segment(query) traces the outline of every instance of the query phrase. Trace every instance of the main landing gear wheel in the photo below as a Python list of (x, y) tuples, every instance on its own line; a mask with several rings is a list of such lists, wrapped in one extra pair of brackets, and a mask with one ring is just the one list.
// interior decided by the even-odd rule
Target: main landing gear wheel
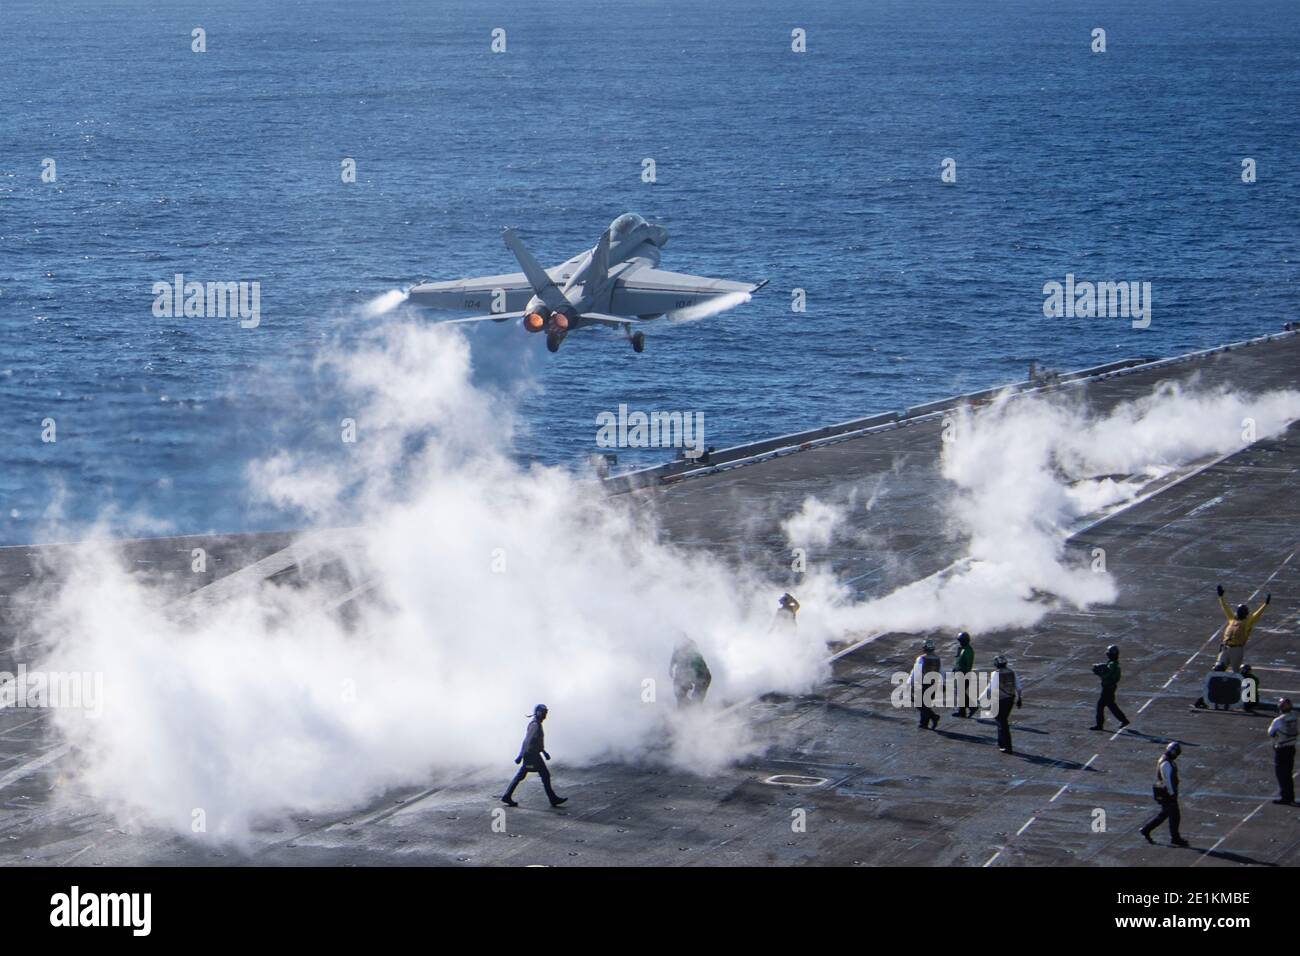
[(641, 353), (645, 350), (645, 333), (638, 331), (631, 336), (630, 339), (634, 352)]

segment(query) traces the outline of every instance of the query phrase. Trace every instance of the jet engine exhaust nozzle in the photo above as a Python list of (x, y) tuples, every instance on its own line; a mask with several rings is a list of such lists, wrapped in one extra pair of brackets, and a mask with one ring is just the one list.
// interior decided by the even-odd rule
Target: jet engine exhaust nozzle
[(546, 320), (544, 316), (538, 312), (534, 312), (527, 315), (524, 320), (524, 325), (528, 332), (535, 333), (542, 331), (546, 324)]

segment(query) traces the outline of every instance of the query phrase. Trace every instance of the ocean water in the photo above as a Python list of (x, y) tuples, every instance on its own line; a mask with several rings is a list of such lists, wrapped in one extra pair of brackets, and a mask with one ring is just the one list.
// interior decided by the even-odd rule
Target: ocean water
[[(614, 215), (633, 209), (671, 230), (662, 268), (772, 283), (745, 307), (699, 323), (650, 329), (642, 356), (611, 331), (575, 333), (553, 357), (539, 341), (492, 326), (473, 335), (485, 377), (534, 377), (541, 391), (521, 409), (520, 459), (579, 464), (595, 447), (597, 413), (618, 408), (704, 412), (708, 443), (720, 447), (1023, 378), (1030, 359), (1061, 370), (1139, 355), (1163, 355), (1274, 331), (1295, 317), (1300, 191), (1294, 164), (1300, 83), (1300, 10), (1292, 0), (1058, 3), (1041, 0), (760, 0), (271, 2), (175, 3), (3, 0), (0, 24), (0, 544), (74, 536), (102, 515), (121, 534), (286, 528), (296, 519), (250, 503), (246, 464), (275, 450), (338, 443), (339, 400), (311, 367), (321, 344), (358, 334), (364, 302), (413, 281), (516, 270), (498, 232), (513, 224), (542, 261), (558, 262), (591, 245)], [(178, 273), (197, 280), (261, 282), (261, 325), (246, 330), (233, 320), (154, 317), (152, 285)], [(1044, 318), (1043, 285), (1072, 273), (1082, 279), (1152, 283), (1150, 328), (1114, 318)], [(341, 183), (342, 158), (357, 160), (357, 182)], [(944, 158), (956, 159), (957, 183), (940, 182)], [(1093, 28), (1106, 30), (1106, 53), (1090, 52)], [(207, 53), (191, 52), (193, 28), (206, 30)], [(806, 29), (807, 52), (791, 51), (792, 29)], [(506, 53), (490, 51), (493, 29), (506, 30)], [(623, 455), (624, 463), (672, 457), (658, 451)], [(1241, 182), (1245, 157), (1256, 160), (1258, 181)], [(793, 289), (806, 289), (807, 311), (791, 311)], [(657, 183), (642, 182), (643, 159), (656, 161)], [(41, 441), (45, 419), (56, 421), (57, 442)], [(55, 159), (57, 180), (42, 182), (44, 159)]]

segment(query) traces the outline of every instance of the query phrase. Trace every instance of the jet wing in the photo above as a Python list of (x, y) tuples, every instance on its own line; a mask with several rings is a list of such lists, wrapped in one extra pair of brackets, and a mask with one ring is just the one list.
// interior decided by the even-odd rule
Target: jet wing
[[(415, 285), (410, 290), (410, 301), (414, 304), (436, 309), (449, 310), (489, 310), (497, 303), (506, 311), (523, 310), (534, 293), (523, 272), (491, 276), (486, 276), (439, 282), (426, 282)], [(504, 299), (494, 303), (499, 290)]]
[[(411, 303), (434, 309), (454, 311), (478, 311), (491, 310), (498, 289), (505, 296), (499, 307), (506, 311), (524, 310), (535, 292), (524, 272), (475, 277), (439, 282), (422, 282), (409, 289)], [(581, 257), (576, 258), (545, 271), (553, 283), (563, 286), (575, 272)]]
[(723, 295), (756, 291), (760, 284), (744, 283), (671, 272), (647, 267), (630, 271), (619, 277), (611, 297), (611, 311), (621, 314), (636, 315), (654, 315), (678, 311)]

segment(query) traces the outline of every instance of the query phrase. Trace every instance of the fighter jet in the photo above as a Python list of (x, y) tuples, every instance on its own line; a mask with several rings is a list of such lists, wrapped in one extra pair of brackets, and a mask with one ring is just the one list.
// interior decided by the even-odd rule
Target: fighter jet
[(767, 281), (751, 284), (670, 272), (657, 269), (668, 234), (664, 227), (651, 224), (633, 212), (616, 217), (594, 247), (553, 268), (544, 269), (510, 228), (503, 232), (504, 241), (521, 266), (523, 272), (439, 282), (422, 282), (409, 289), (409, 302), (430, 308), (448, 310), (490, 310), (490, 314), (447, 320), (451, 323), (516, 321), (529, 333), (545, 333), (548, 349), (555, 353), (570, 332), (586, 326), (599, 325), (623, 330), (633, 349), (639, 353), (645, 349), (645, 334), (634, 326), (665, 315), (670, 320), (695, 320), (744, 303)]

